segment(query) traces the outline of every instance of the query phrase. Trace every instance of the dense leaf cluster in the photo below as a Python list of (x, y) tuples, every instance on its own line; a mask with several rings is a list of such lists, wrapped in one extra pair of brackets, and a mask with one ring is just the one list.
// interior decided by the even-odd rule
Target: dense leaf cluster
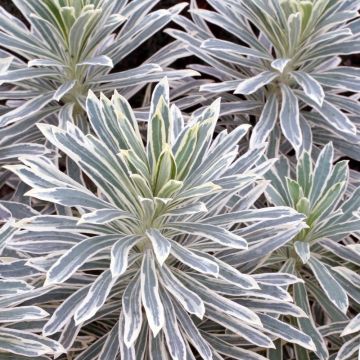
[[(0, 359), (73, 360), (292, 360), (354, 360), (360, 356), (360, 178), (343, 157), (359, 160), (359, 69), (342, 65), (340, 56), (360, 52), (359, 0), (208, 0), (208, 10), (200, 8), (196, 0), (180, 3), (168, 9), (152, 10), (159, 0), (12, 0), (27, 21), (26, 25), (0, 7), (0, 274)], [(122, 61), (172, 21), (178, 29), (165, 29), (175, 40), (134, 68), (117, 71)], [(174, 60), (192, 55), (200, 61), (185, 70), (171, 69)], [(144, 97), (140, 109), (130, 105), (135, 94)], [(217, 37), (220, 27), (228, 36)]]

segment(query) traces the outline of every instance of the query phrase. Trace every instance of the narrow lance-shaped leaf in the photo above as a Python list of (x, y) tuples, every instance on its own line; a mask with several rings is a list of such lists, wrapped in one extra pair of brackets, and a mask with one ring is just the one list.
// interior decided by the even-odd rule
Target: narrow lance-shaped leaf
[(5, 126), (25, 118), (28, 118), (38, 112), (42, 109), (49, 103), (53, 100), (54, 92), (50, 92), (45, 95), (40, 95), (34, 98), (27, 101), (20, 106), (13, 110), (1, 116), (0, 117), (0, 126)]
[(71, 319), (77, 308), (79, 304), (86, 296), (88, 291), (88, 287), (84, 287), (76, 291), (63, 302), (55, 311), (52, 315), (48, 322), (44, 325), (43, 330), (43, 336), (49, 336), (59, 331)]
[(123, 359), (134, 360), (136, 359), (135, 352), (135, 347), (133, 346), (127, 347), (124, 341), (124, 327), (125, 325), (123, 312), (121, 312), (120, 316), (118, 332), (118, 339), (120, 347), (120, 357)]
[(205, 307), (203, 302), (199, 296), (194, 292), (190, 291), (181, 281), (172, 274), (171, 270), (167, 266), (163, 266), (161, 270), (161, 280), (164, 284), (166, 288), (182, 305), (188, 312), (196, 315), (201, 319), (203, 318), (205, 311)]
[(355, 333), (356, 332), (360, 332), (360, 314), (357, 314), (349, 323), (345, 328), (341, 334), (341, 336), (344, 336)]
[(211, 319), (224, 326), (235, 333), (242, 337), (251, 343), (264, 348), (273, 348), (274, 345), (270, 338), (255, 328), (251, 327), (247, 325), (243, 322), (239, 321), (232, 317), (228, 316), (223, 313), (214, 310), (210, 308), (207, 311), (207, 316)]
[(4, 279), (5, 280), (0, 280), (0, 286), (2, 293), (3, 296), (15, 295), (23, 293), (33, 289), (33, 288), (34, 287), (22, 280)]
[(252, 132), (250, 140), (250, 147), (256, 147), (260, 144), (266, 141), (269, 135), (273, 129), (276, 123), (278, 115), (278, 104), (277, 99), (275, 95), (271, 95), (267, 100), (263, 110), (259, 119)]
[(186, 277), (186, 282), (190, 288), (195, 291), (197, 290), (198, 295), (202, 298), (206, 305), (206, 311), (210, 305), (210, 307), (216, 309), (221, 312), (237, 319), (251, 325), (261, 325), (261, 321), (255, 312), (233, 301), (222, 296), (214, 291), (210, 290), (199, 282), (191, 281)]
[(314, 101), (321, 107), (325, 97), (324, 91), (321, 85), (310, 75), (305, 72), (301, 71), (296, 71), (291, 73), (291, 74), (298, 83), (303, 89), (306, 95)]
[(286, 273), (280, 272), (276, 272), (278, 273), (266, 273), (254, 274), (253, 277), (258, 283), (262, 284), (266, 284), (272, 286), (286, 286), (300, 282), (304, 281), (300, 278), (294, 275)]
[(48, 354), (63, 353), (65, 351), (62, 346), (53, 340), (48, 339), (44, 337), (33, 334), (23, 331), (12, 329), (3, 328), (0, 333), (0, 349), (6, 353), (9, 352), (15, 354), (32, 358), (43, 355)]
[(156, 165), (155, 174), (153, 181), (154, 187), (154, 193), (156, 194), (166, 185), (169, 180), (176, 178), (176, 174), (177, 172), (175, 159), (173, 155), (169, 145), (165, 144), (162, 152), (160, 155)]
[(39, 144), (23, 143), (17, 143), (9, 145), (0, 147), (0, 162), (10, 162), (11, 159), (15, 159), (24, 156), (41, 155), (45, 154), (49, 152), (44, 146)]
[(77, 325), (82, 323), (87, 320), (93, 317), (96, 313), (104, 304), (117, 278), (113, 278), (110, 270), (106, 270), (97, 278), (90, 288), (86, 297), (81, 303), (77, 309), (74, 316), (75, 322)]
[(333, 159), (334, 151), (332, 143), (329, 143), (324, 147), (320, 153), (318, 158), (316, 164), (313, 174), (313, 180), (311, 186), (309, 197), (310, 203), (312, 207), (317, 202), (323, 191), (326, 186), (327, 181), (330, 176)]
[(158, 104), (155, 112), (149, 122), (148, 130), (148, 134), (147, 151), (150, 164), (153, 169), (154, 169), (157, 161), (159, 157), (162, 152), (164, 146), (167, 142), (166, 126), (165, 121), (162, 114), (162, 108), (166, 106), (165, 101), (163, 97), (161, 97)]
[(196, 327), (191, 318), (175, 301), (174, 306), (177, 318), (182, 329), (183, 328), (189, 339), (189, 340), (197, 350), (204, 360), (212, 360), (212, 352), (210, 347), (208, 343), (204, 339), (201, 334), (198, 328)]
[(129, 284), (125, 290), (122, 300), (124, 320), (124, 341), (127, 347), (132, 346), (140, 334), (142, 323), (141, 293), (140, 276), (135, 276), (133, 280)]
[(199, 203), (189, 204), (184, 206), (171, 209), (166, 213), (162, 216), (172, 216), (187, 215), (191, 215), (201, 213), (206, 213), (207, 211), (206, 205), (201, 202), (197, 202)]
[(259, 289), (259, 285), (258, 285), (254, 276), (240, 272), (240, 271), (217, 258), (207, 254), (203, 254), (203, 256), (216, 263), (219, 268), (219, 278), (225, 279), (226, 281), (235, 285), (243, 289)]
[(285, 302), (280, 300), (244, 300), (240, 299), (242, 300), (238, 300), (241, 304), (250, 308), (254, 310), (257, 310), (268, 314), (272, 314), (289, 315), (296, 317), (307, 317), (306, 313), (299, 307), (289, 302)]
[(275, 72), (267, 71), (265, 71), (251, 78), (241, 81), (234, 93), (237, 94), (241, 94), (248, 95), (253, 93), (273, 81), (279, 75)]
[(67, 94), (73, 89), (76, 84), (76, 82), (75, 80), (71, 80), (71, 81), (66, 82), (59, 87), (54, 94), (53, 97), (54, 100), (59, 101)]
[[(358, 265), (356, 266), (360, 266), (360, 253), (357, 252), (352, 249), (348, 246), (345, 246), (328, 239), (323, 239), (319, 241), (320, 245), (329, 251), (330, 251), (341, 258), (352, 263)], [(359, 226), (360, 228), (360, 223)]]
[[(18, 229), (17, 228), (13, 226), (13, 220), (9, 220), (1, 227), (0, 232), (0, 255), (5, 247), (7, 242), (11, 240), (11, 239)], [(9, 215), (8, 213), (7, 216)]]
[(175, 311), (170, 298), (166, 293), (162, 293), (162, 299), (164, 303), (165, 307), (165, 321), (164, 332), (168, 349), (171, 356), (173, 360), (186, 360), (186, 346), (182, 335), (178, 326)]
[(217, 226), (205, 224), (177, 223), (171, 223), (166, 225), (166, 227), (186, 233), (202, 236), (208, 239), (210, 239), (225, 246), (230, 246), (237, 249), (247, 249), (247, 244), (246, 240), (241, 237), (234, 234), (227, 230)]
[(82, 61), (77, 64), (77, 66), (86, 65), (95, 65), (100, 66), (111, 67), (111, 69), (114, 65), (112, 59), (105, 55), (101, 55), (99, 56), (93, 57)]
[(289, 342), (297, 344), (307, 349), (312, 350), (316, 349), (311, 337), (302, 332), (295, 328), (283, 322), (282, 322), (275, 318), (264, 314), (260, 314), (260, 318), (265, 329), (266, 329), (272, 333), (277, 335), (281, 338)]
[(171, 244), (168, 239), (167, 239), (156, 229), (150, 229), (146, 231), (147, 238), (151, 241), (155, 255), (161, 267), (162, 266), (165, 260), (166, 260), (170, 253), (171, 248)]
[(246, 55), (259, 58), (267, 59), (271, 59), (270, 55), (264, 51), (260, 51), (256, 49), (249, 47), (242, 46), (228, 41), (215, 39), (208, 39), (201, 44), (201, 48), (220, 51), (225, 52), (231, 52), (237, 55)]
[(49, 285), (55, 283), (60, 283), (66, 280), (92, 256), (110, 246), (118, 239), (119, 235), (106, 235), (102, 236), (97, 236), (86, 239), (73, 247), (56, 261), (54, 265), (48, 271), (45, 285)]
[(17, 308), (6, 308), (0, 310), (0, 322), (3, 323), (22, 321), (35, 320), (41, 319), (49, 315), (47, 312), (36, 306), (22, 306)]
[(80, 206), (91, 209), (111, 208), (110, 204), (100, 199), (99, 199), (89, 192), (79, 189), (72, 189), (64, 187), (53, 187), (55, 188), (41, 189), (33, 189), (28, 191), (26, 195), (30, 196), (47, 201), (57, 203), (61, 205), (68, 206)]
[(331, 103), (325, 99), (321, 107), (315, 102), (310, 98), (300, 91), (296, 91), (296, 96), (306, 103), (314, 108), (323, 118), (326, 122), (330, 128), (338, 132), (342, 136), (352, 135), (356, 135), (356, 127), (350, 120), (348, 116), (347, 116)]
[(121, 276), (126, 270), (128, 265), (128, 256), (130, 251), (141, 239), (141, 237), (131, 235), (123, 237), (119, 233), (119, 240), (112, 246), (111, 251), (111, 260), (110, 267), (113, 277)]
[(98, 360), (105, 360), (113, 358), (116, 358), (117, 355), (119, 350), (119, 332), (118, 334), (119, 323), (116, 323), (113, 328), (108, 335), (105, 343), (99, 355)]
[(329, 353), (324, 339), (318, 331), (310, 313), (310, 307), (306, 290), (305, 285), (301, 283), (294, 284), (294, 300), (296, 304), (300, 307), (308, 314), (309, 318), (299, 318), (297, 319), (299, 326), (301, 330), (312, 338), (312, 340), (316, 347), (315, 353), (321, 360), (325, 360), (329, 358)]
[(156, 336), (163, 327), (165, 323), (165, 319), (164, 308), (161, 301), (159, 293), (159, 288), (156, 270), (155, 263), (150, 251), (147, 251), (144, 256), (141, 271), (141, 293), (142, 303), (144, 307), (150, 327), (154, 336)]
[(310, 247), (308, 242), (301, 241), (297, 241), (294, 243), (294, 247), (295, 251), (300, 258), (304, 265), (305, 264), (306, 264), (310, 258), (311, 254), (310, 253)]
[(117, 209), (101, 209), (82, 215), (78, 223), (105, 224), (118, 219), (134, 218), (134, 217), (131, 213)]
[(217, 276), (219, 272), (219, 268), (216, 262), (209, 260), (206, 258), (199, 254), (184, 247), (172, 240), (171, 245), (172, 245), (171, 250), (172, 255), (178, 259), (182, 262), (195, 270), (206, 274), (210, 274), (214, 276)]
[(302, 134), (300, 126), (299, 117), (300, 117), (298, 100), (292, 91), (288, 86), (284, 85), (281, 88), (282, 98), (282, 102), (280, 114), (280, 122), (282, 130), (284, 135), (294, 148), (295, 148), (298, 152), (302, 143)]
[(355, 353), (359, 350), (360, 334), (347, 341), (340, 349), (336, 356), (335, 360), (350, 360)]
[(322, 198), (318, 202), (311, 212), (308, 218), (308, 223), (311, 224), (315, 222), (318, 222), (326, 217), (337, 204), (341, 198), (345, 188), (346, 182), (339, 182), (341, 183), (334, 184), (326, 193), (322, 194)]
[(232, 254), (226, 257), (227, 262), (234, 266), (247, 263), (249, 261), (259, 259), (263, 257), (286, 244), (294, 238), (304, 226), (303, 224), (299, 224), (295, 226), (290, 230), (282, 232), (273, 237), (272, 237), (252, 246), (247, 250), (234, 254)]
[(348, 297), (346, 292), (341, 286), (335, 279), (325, 265), (320, 261), (314, 257), (311, 257), (308, 263), (310, 267), (318, 281), (320, 285), (328, 297), (336, 307), (338, 307), (341, 311), (345, 313), (349, 305)]

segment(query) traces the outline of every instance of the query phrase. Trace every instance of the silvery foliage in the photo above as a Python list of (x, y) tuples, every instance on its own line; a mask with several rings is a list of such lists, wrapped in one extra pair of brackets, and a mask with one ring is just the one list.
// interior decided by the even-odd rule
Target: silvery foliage
[[(36, 127), (33, 126), (36, 122), (40, 120), (36, 115), (35, 117), (30, 117), (4, 128), (0, 128), (0, 190), (6, 182), (11, 183), (13, 179), (9, 178), (9, 173), (1, 169), (2, 165), (17, 162), (18, 157), (25, 155), (41, 155), (50, 152), (44, 146), (38, 143), (41, 138), (41, 134)], [(8, 63), (3, 63), (0, 58), (0, 75), (6, 73)], [(0, 107), (0, 111), (6, 107)], [(45, 112), (44, 116), (46, 116)]]
[[(263, 0), (245, 1), (239, 0), (207, 1), (214, 11), (198, 9), (196, 0), (191, 0), (191, 13), (192, 21), (181, 15), (176, 17), (176, 21), (185, 31), (170, 29), (168, 33), (185, 44), (189, 51), (203, 61), (207, 65), (192, 65), (193, 68), (218, 80), (216, 83), (208, 83), (201, 86), (199, 90), (209, 93), (223, 94), (229, 92), (239, 96), (229, 98), (233, 105), (228, 104), (228, 111), (247, 116), (256, 116), (256, 122), (250, 142), (251, 147), (269, 138), (274, 142), (279, 141), (281, 132), (288, 145), (284, 149), (288, 151), (290, 145), (299, 153), (308, 147), (312, 135), (316, 144), (324, 145), (331, 140), (337, 150), (355, 159), (360, 160), (358, 125), (359, 104), (356, 95), (352, 97), (349, 93), (358, 93), (360, 73), (358, 68), (341, 66), (340, 55), (359, 53), (360, 49), (358, 9), (360, 5), (358, 0), (339, 1), (335, 0)], [(211, 29), (214, 25), (224, 30), (229, 36), (224, 40), (216, 38)], [(245, 99), (241, 104), (238, 99)]]
[[(279, 320), (279, 314), (292, 318), (306, 318), (305, 311), (290, 302), (291, 298), (284, 288), (303, 280), (285, 272), (253, 273), (250, 269), (241, 271), (231, 266), (221, 254), (234, 252), (249, 259), (261, 259), (288, 242), (304, 228), (303, 215), (287, 206), (254, 209), (254, 204), (267, 186), (263, 176), (275, 162), (264, 157), (266, 146), (262, 144), (238, 156), (238, 144), (248, 131), (248, 125), (241, 126), (228, 134), (226, 130), (214, 136), (220, 105), (219, 99), (185, 123), (181, 113), (175, 105), (169, 106), (169, 91), (167, 81), (163, 80), (153, 91), (145, 147), (134, 114), (125, 98), (115, 92), (111, 100), (103, 96), (99, 99), (90, 91), (86, 104), (88, 115), (94, 135), (84, 133), (70, 121), (65, 129), (47, 124), (38, 125), (45, 138), (75, 162), (83, 172), (82, 182), (78, 182), (59, 170), (50, 156), (21, 157), (22, 164), (6, 166), (31, 187), (27, 196), (56, 204), (61, 211), (57, 214), (38, 213), (30, 217), (12, 212), (8, 202), (2, 202), (3, 211), (7, 212), (8, 224), (2, 228), (0, 240), (5, 255), (18, 254), (18, 258), (0, 267), (0, 274), (9, 280), (19, 277), (31, 279), (33, 288), (24, 290), (20, 295), (9, 294), (0, 299), (0, 306), (12, 309), (15, 305), (42, 306), (52, 315), (42, 323), (42, 334), (58, 341), (67, 353), (76, 359), (117, 359), (162, 359), (266, 359), (255, 348), (272, 348), (277, 338), (310, 350), (316, 349), (310, 337), (287, 321)], [(41, 357), (43, 346), (31, 341), (32, 348)], [(0, 349), (7, 350), (5, 340), (0, 337)], [(11, 348), (14, 353), (26, 352), (26, 347), (19, 350)], [(52, 349), (58, 356), (62, 349)]]
[[(114, 72), (113, 68), (162, 28), (187, 4), (180, 3), (172, 8), (150, 11), (160, 1), (146, 0), (69, 0), (23, 1), (15, 0), (14, 3), (28, 22), (30, 27), (0, 7), (0, 99), (5, 101), (5, 105), (0, 108), (0, 162), (13, 160), (25, 153), (32, 154), (46, 153), (40, 145), (30, 145), (43, 141), (41, 134), (35, 126), (35, 122), (43, 121), (63, 126), (70, 119), (84, 130), (87, 126), (85, 101), (89, 87), (96, 93), (111, 93), (117, 88), (127, 99), (140, 90), (143, 86), (166, 76), (174, 81), (197, 73), (190, 70), (173, 70), (168, 67), (174, 60), (182, 56), (184, 52), (176, 41), (171, 43), (149, 58), (144, 60), (143, 64), (132, 69)], [(0, 189), (5, 185), (16, 188), (16, 179), (9, 178), (9, 173), (0, 170)]]
[[(266, 176), (272, 183), (265, 191), (270, 203), (279, 206), (290, 206), (305, 215), (308, 227), (295, 236), (293, 240), (272, 254), (267, 260), (265, 266), (292, 274), (303, 279), (304, 283), (294, 284), (292, 290), (294, 302), (308, 314), (309, 318), (297, 318), (298, 327), (311, 337), (316, 346), (316, 354), (319, 359), (329, 359), (329, 351), (332, 358), (338, 360), (353, 359), (360, 347), (359, 335), (360, 285), (360, 253), (359, 249), (360, 219), (356, 216), (360, 205), (360, 187), (345, 196), (349, 178), (348, 161), (340, 161), (333, 165), (334, 155), (332, 143), (324, 147), (318, 156), (314, 166), (312, 162), (310, 153), (304, 152), (298, 161), (296, 169), (292, 169), (286, 158), (282, 158)], [(306, 359), (310, 356), (305, 349), (294, 348), (296, 359)], [(317, 329), (315, 324), (326, 323), (323, 327)], [(237, 258), (229, 263), (237, 266)], [(278, 359), (275, 354), (269, 359)], [(333, 343), (330, 348), (327, 341)], [(317, 304), (311, 308), (310, 303)]]
[[(157, 1), (123, 0), (14, 0), (30, 24), (30, 29), (1, 8), (0, 98), (7, 103), (0, 106), (0, 189), (6, 183), (16, 191), (0, 199), (0, 359), (70, 360), (157, 359), (350, 360), (360, 357), (360, 180), (358, 172), (349, 171), (347, 161), (336, 161), (341, 153), (359, 160), (358, 134), (358, 93), (359, 69), (340, 66), (339, 55), (359, 52), (359, 0), (268, 1), (208, 0), (214, 11), (199, 10), (195, 0), (190, 1), (192, 21), (179, 15), (184, 3), (167, 10), (150, 11)], [(178, 41), (166, 46), (138, 68), (113, 74), (113, 67), (173, 18), (187, 31), (169, 30)], [(178, 80), (171, 94), (177, 105), (170, 106), (168, 82), (163, 79), (150, 97), (149, 86), (145, 95), (144, 108), (133, 111), (126, 101), (143, 86), (165, 75)], [(192, 65), (193, 69), (216, 78), (219, 82), (189, 79), (195, 71), (173, 71), (167, 67), (177, 58), (191, 53), (201, 58), (208, 65)], [(207, 102), (219, 93), (227, 103), (215, 102), (184, 118), (179, 108)], [(226, 40), (215, 39), (208, 25), (218, 25), (233, 35)], [(217, 128), (218, 114), (236, 114), (229, 127), (226, 117)], [(296, 149), (296, 158), (267, 159), (292, 150)], [(235, 126), (252, 120), (257, 119), (250, 138), (248, 125)], [(138, 121), (148, 121), (139, 131)], [(231, 42), (235, 35), (242, 43)], [(202, 93), (193, 92), (202, 84)]]
[[(55, 354), (64, 352), (63, 347), (56, 341), (34, 333), (29, 329), (37, 329), (36, 321), (45, 318), (50, 314), (36, 306), (21, 306), (14, 308), (1, 308), (0, 311), (0, 353), (2, 359), (14, 359), (12, 354), (16, 354), (16, 360), (28, 359), (32, 357), (36, 359), (41, 359), (38, 355)], [(20, 294), (25, 291), (29, 291), (30, 287), (24, 282), (20, 280), (0, 280), (2, 292), (0, 300), (5, 296)], [(18, 328), (19, 322), (24, 322), (28, 325), (26, 329)]]
[(97, 93), (102, 92), (111, 94), (116, 89), (128, 98), (146, 84), (159, 80), (166, 75), (170, 79), (177, 79), (195, 74), (194, 70), (174, 71), (166, 67), (183, 53), (176, 41), (167, 46), (135, 68), (117, 72), (110, 72), (113, 68), (154, 34), (170, 22), (173, 17), (185, 7), (186, 3), (180, 3), (172, 8), (150, 11), (160, 1), (146, 0), (63, 0), (27, 1), (15, 0), (13, 1), (30, 25), (30, 30), (25, 24), (0, 7), (0, 44), (2, 48), (0, 62), (1, 69), (0, 81), (3, 85), (0, 92), (0, 99), (7, 101), (7, 107), (1, 109), (0, 126), (5, 126), (35, 115), (40, 117), (50, 109), (54, 112), (60, 111), (60, 125), (64, 125), (65, 120), (72, 116), (76, 124), (86, 126), (80, 122), (84, 112), (87, 93), (90, 88)]

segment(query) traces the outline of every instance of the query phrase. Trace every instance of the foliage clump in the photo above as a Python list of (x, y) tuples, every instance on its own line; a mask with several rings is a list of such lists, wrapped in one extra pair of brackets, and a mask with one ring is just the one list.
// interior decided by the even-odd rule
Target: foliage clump
[[(288, 360), (353, 360), (360, 355), (360, 176), (348, 166), (359, 160), (359, 70), (343, 64), (341, 56), (359, 53), (359, 0), (207, 0), (207, 10), (194, 0), (165, 9), (153, 9), (159, 0), (13, 0), (25, 19), (26, 23), (0, 8), (0, 286), (0, 359), (71, 360)], [(136, 67), (124, 69), (121, 63), (173, 20), (181, 28), (165, 30), (175, 39)], [(189, 66), (187, 70), (169, 68), (179, 58)]]

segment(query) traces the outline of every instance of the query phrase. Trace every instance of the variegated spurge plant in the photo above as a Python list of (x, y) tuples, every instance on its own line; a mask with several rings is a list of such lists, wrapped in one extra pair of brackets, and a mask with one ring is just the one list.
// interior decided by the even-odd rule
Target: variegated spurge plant
[[(4, 105), (0, 107), (0, 159), (5, 156), (10, 160), (15, 160), (21, 153), (42, 151), (38, 145), (22, 145), (26, 143), (36, 143), (45, 141), (33, 123), (42, 121), (64, 127), (66, 122), (71, 120), (85, 132), (88, 126), (85, 108), (85, 100), (89, 89), (98, 94), (102, 92), (111, 94), (116, 88), (126, 99), (138, 92), (143, 86), (167, 76), (173, 80), (196, 74), (190, 70), (172, 70), (167, 67), (185, 52), (176, 42), (169, 44), (135, 68), (117, 72), (113, 71), (114, 66), (121, 65), (122, 61), (169, 22), (173, 16), (184, 8), (185, 3), (180, 3), (172, 8), (150, 11), (160, 1), (148, 0), (43, 0), (18, 1), (13, 1), (29, 24), (30, 28), (0, 7), (0, 100), (4, 101)], [(8, 174), (0, 169), (0, 190), (5, 184), (15, 190), (18, 184), (15, 179), (9, 178)]]
[(166, 75), (173, 80), (195, 74), (191, 71), (166, 71), (168, 65), (182, 55), (177, 43), (170, 44), (136, 68), (110, 73), (111, 69), (169, 22), (173, 16), (184, 8), (185, 3), (181, 3), (171, 8), (151, 12), (159, 0), (46, 0), (42, 1), (34, 0), (25, 1), (15, 0), (13, 1), (30, 25), (30, 29), (17, 18), (0, 8), (0, 24), (1, 66), (7, 69), (0, 76), (0, 84), (4, 84), (0, 92), (0, 99), (7, 101), (7, 108), (1, 108), (0, 126), (5, 126), (34, 115), (41, 116), (50, 109), (55, 113), (60, 110), (60, 126), (72, 116), (77, 125), (84, 126), (85, 114), (84, 110), (87, 93), (90, 88), (95, 92), (111, 93), (116, 89), (128, 98), (146, 84), (159, 80)]
[[(196, 0), (153, 11), (155, 5), (164, 6), (161, 0), (13, 0), (25, 19), (25, 23), (0, 9), (0, 360), (244, 360), (360, 360), (360, 177), (355, 162), (340, 161), (343, 155), (360, 161), (359, 122), (359, 69), (342, 65), (340, 56), (359, 52), (359, 0), (207, 0), (209, 10), (199, 9)], [(133, 51), (173, 19), (185, 30), (167, 30), (176, 39), (133, 69), (124, 67)], [(203, 61), (189, 66), (191, 70), (173, 70), (169, 67), (175, 60), (193, 54)], [(166, 75), (171, 81), (171, 98), (176, 104), (170, 105), (168, 80), (161, 81), (151, 94), (151, 83)], [(132, 109), (127, 101), (146, 85), (136, 109)], [(198, 71), (217, 81), (191, 79)], [(180, 111), (201, 104), (191, 116)], [(189, 2), (190, 18), (182, 16)]]
[[(3, 165), (17, 162), (18, 157), (25, 155), (39, 155), (44, 154), (49, 151), (42, 145), (37, 143), (43, 136), (35, 126), (34, 128), (34, 124), (39, 121), (39, 117), (35, 116), (20, 121), (8, 127), (0, 128), (0, 191), (6, 183), (11, 183), (11, 179), (9, 179), (9, 174), (1, 168)], [(7, 62), (0, 62), (0, 75), (6, 73), (7, 69)], [(4, 109), (0, 106), (0, 111)]]
[[(238, 157), (238, 144), (248, 130), (248, 126), (242, 126), (231, 132), (224, 131), (213, 137), (221, 102), (216, 101), (202, 112), (195, 115), (185, 124), (179, 108), (169, 105), (168, 85), (164, 79), (153, 91), (145, 147), (134, 114), (125, 98), (115, 93), (111, 100), (103, 96), (99, 99), (91, 92), (87, 99), (87, 112), (95, 135), (85, 134), (70, 122), (65, 129), (40, 123), (40, 128), (47, 140), (60, 149), (80, 167), (84, 174), (82, 183), (77, 182), (57, 169), (52, 159), (43, 156), (22, 158), (23, 165), (6, 166), (32, 188), (27, 194), (35, 199), (52, 202), (63, 208), (61, 214), (35, 216), (17, 221), (14, 226), (18, 230), (6, 241), (6, 251), (18, 252), (36, 274), (38, 284), (42, 276), (45, 282), (17, 298), (9, 297), (0, 303), (4, 305), (25, 303), (44, 308), (52, 315), (43, 328), (43, 334), (59, 341), (71, 357), (81, 360), (96, 358), (100, 360), (120, 359), (245, 359), (264, 360), (265, 349), (274, 347), (273, 341), (279, 338), (313, 351), (316, 347), (309, 336), (289, 324), (288, 319), (306, 316), (303, 310), (288, 301), (292, 299), (283, 288), (299, 281), (297, 277), (282, 272), (255, 275), (239, 271), (217, 256), (220, 251), (245, 251), (262, 252), (291, 240), (303, 227), (303, 215), (287, 207), (251, 208), (266, 186), (262, 176), (274, 163), (263, 158), (266, 146), (260, 145)], [(91, 347), (78, 346), (84, 336), (93, 341)], [(241, 224), (236, 232), (231, 232), (234, 223)], [(283, 321), (278, 319), (279, 312), (284, 316)], [(263, 349), (257, 355), (256, 347)]]
[[(298, 154), (310, 143), (312, 133), (316, 144), (325, 144), (332, 140), (337, 150), (355, 159), (360, 160), (360, 141), (357, 118), (360, 111), (359, 103), (348, 94), (359, 92), (360, 73), (358, 68), (341, 66), (340, 55), (360, 53), (358, 9), (360, 5), (358, 0), (339, 1), (335, 0), (228, 0), (221, 1), (207, 0), (214, 11), (205, 10), (197, 8), (196, 0), (192, 0), (192, 22), (183, 16), (177, 16), (176, 21), (187, 32), (171, 29), (168, 33), (185, 44), (190, 52), (204, 61), (208, 66), (194, 64), (193, 68), (218, 79), (220, 82), (202, 85), (200, 90), (219, 94), (233, 92), (245, 99), (242, 105), (233, 106), (233, 110), (245, 115), (255, 115), (256, 122), (250, 142), (251, 147), (271, 137), (275, 141), (279, 141), (278, 128)], [(215, 38), (210, 28), (213, 24), (226, 31), (227, 36), (224, 40)]]
[[(329, 354), (336, 360), (353, 359), (354, 354), (359, 348), (359, 335), (354, 333), (359, 332), (360, 288), (360, 253), (354, 244), (358, 243), (360, 230), (360, 219), (353, 215), (360, 206), (360, 187), (345, 197), (345, 192), (348, 185), (349, 174), (347, 161), (341, 161), (333, 165), (333, 148), (331, 142), (321, 150), (314, 167), (309, 153), (304, 152), (298, 162), (297, 167), (293, 172), (286, 158), (282, 158), (266, 176), (272, 184), (265, 190), (270, 203), (279, 206), (290, 206), (305, 215), (308, 228), (304, 229), (289, 242), (270, 256), (264, 266), (288, 272), (303, 279), (304, 283), (295, 283), (292, 290), (295, 303), (309, 315), (310, 319), (302, 318), (297, 319), (299, 327), (313, 339), (317, 349), (315, 353), (319, 359), (329, 359)], [(309, 358), (307, 350), (295, 348), (296, 359), (300, 360)], [(240, 265), (234, 256), (227, 261), (234, 265)], [(331, 335), (332, 347), (327, 346), (327, 337)], [(315, 324), (326, 324), (318, 330)], [(344, 337), (344, 346), (340, 338), (341, 333)], [(275, 354), (269, 359), (278, 359)], [(349, 338), (349, 334), (354, 334), (353, 338)], [(291, 356), (291, 349), (287, 353)], [(310, 307), (311, 302), (314, 306)]]

